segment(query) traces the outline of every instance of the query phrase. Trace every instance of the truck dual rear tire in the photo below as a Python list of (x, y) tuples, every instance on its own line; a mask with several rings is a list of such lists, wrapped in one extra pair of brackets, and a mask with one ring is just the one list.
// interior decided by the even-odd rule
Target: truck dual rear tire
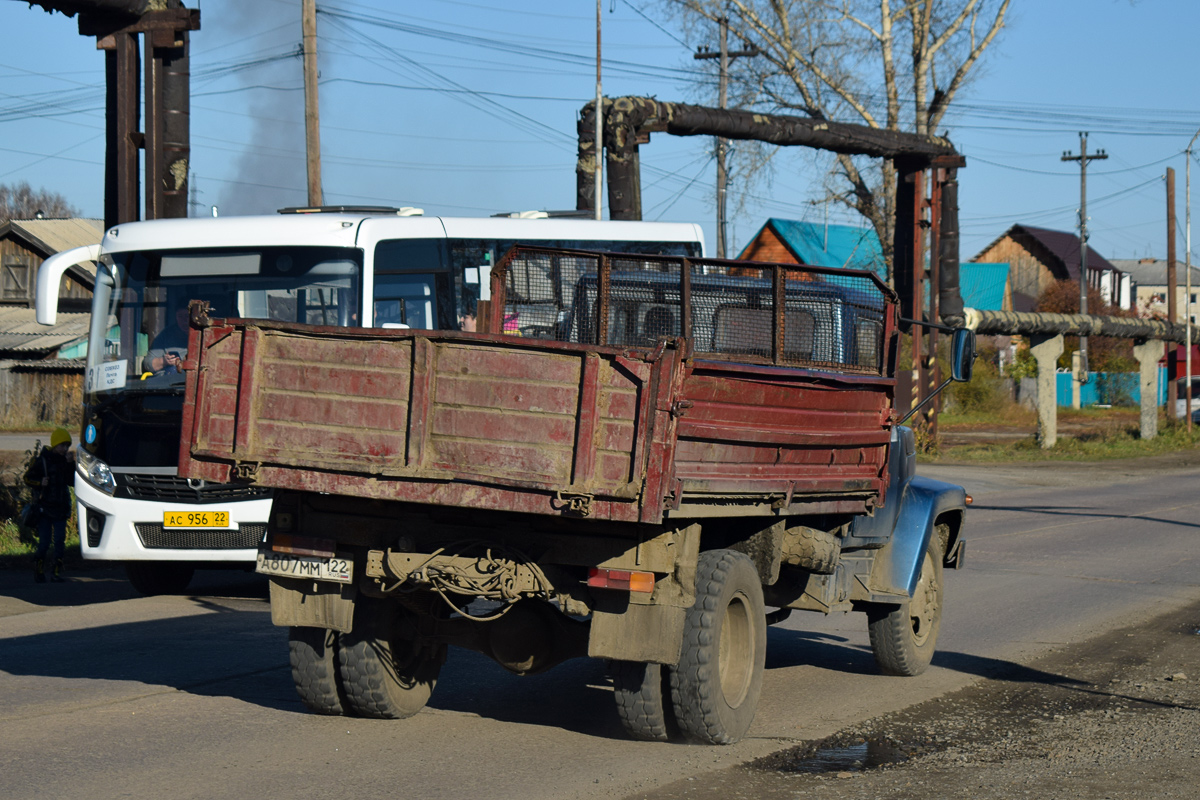
[(671, 703), (668, 668), (658, 664), (626, 661), (612, 661), (610, 667), (618, 715), (625, 730), (631, 738), (644, 741), (668, 741), (678, 736), (679, 730)]
[(355, 611), (356, 617), (353, 632), (339, 636), (338, 665), (347, 708), (356, 716), (383, 719), (401, 719), (413, 716), (425, 707), (434, 689), (444, 656), (444, 650), (432, 652), (420, 642), (415, 623), (415, 616), (393, 601), (369, 601), (360, 597)]
[(293, 679), (297, 692), (305, 706), (315, 713), (325, 715), (341, 715), (347, 712), (337, 664), (337, 651), (339, 635), (336, 631), (320, 628), (292, 626), (289, 630), (289, 658)]
[(683, 645), (679, 665), (670, 671), (672, 703), (681, 731), (689, 740), (711, 744), (732, 744), (741, 739), (749, 729), (761, 694), (766, 648), (765, 608), (759, 574), (747, 555), (730, 550), (713, 550), (700, 554), (696, 577), (696, 602), (686, 615)]
[(930, 664), (936, 648), (943, 605), (943, 561), (945, 541), (949, 532), (945, 525), (939, 525), (932, 534), (923, 558), (917, 586), (912, 599), (902, 606), (875, 608), (868, 611), (870, 641), (876, 663), (884, 674), (902, 676), (913, 676), (923, 673)]

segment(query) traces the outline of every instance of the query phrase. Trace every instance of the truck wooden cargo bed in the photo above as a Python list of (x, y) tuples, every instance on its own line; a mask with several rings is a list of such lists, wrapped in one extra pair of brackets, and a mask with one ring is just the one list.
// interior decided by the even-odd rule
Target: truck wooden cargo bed
[(630, 522), (754, 514), (862, 513), (880, 500), (887, 484), (887, 451), (893, 419), (895, 298), (873, 275), (853, 271), (680, 258), (616, 255), (517, 248), (492, 271), (490, 303), (480, 303), (480, 332), (339, 328), (239, 319), (209, 319), (200, 305), (193, 308), (179, 474), (190, 478), (429, 504)]

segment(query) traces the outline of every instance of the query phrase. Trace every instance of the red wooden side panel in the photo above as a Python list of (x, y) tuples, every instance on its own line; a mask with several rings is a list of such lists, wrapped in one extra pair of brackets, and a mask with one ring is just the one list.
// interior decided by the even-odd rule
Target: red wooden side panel
[(858, 379), (847, 382), (817, 376), (712, 364), (700, 366), (684, 379), (683, 395), (692, 405), (679, 421), (674, 465), (684, 493), (733, 494), (776, 491), (791, 495), (860, 492), (883, 493), (887, 484), (886, 457), (890, 438), (891, 380), (882, 379)]
[(567, 506), (557, 493), (594, 496), (598, 517), (637, 520), (642, 501), (644, 426), (652, 365), (643, 360), (600, 354), (583, 347), (481, 335), (392, 332), (365, 336), (363, 331), (301, 329), (297, 326), (235, 324), (205, 329), (199, 358), (189, 371), (187, 404), (197, 409), (181, 463), (181, 475), (225, 482), (235, 477), (237, 463), (247, 464), (259, 485), (454, 505), (561, 514)]
[(561, 515), (583, 500), (593, 519), (661, 521), (665, 506), (691, 498), (740, 497), (758, 503), (786, 498), (785, 506), (810, 497), (843, 498), (863, 509), (886, 490), (893, 387), (891, 379), (729, 363), (682, 361), (680, 349), (661, 345), (653, 353), (481, 334), (340, 329), (219, 321), (204, 330), (197, 360), (187, 362), (186, 437), (179, 470), (183, 476), (227, 482), (240, 474), (266, 486), (464, 507)]

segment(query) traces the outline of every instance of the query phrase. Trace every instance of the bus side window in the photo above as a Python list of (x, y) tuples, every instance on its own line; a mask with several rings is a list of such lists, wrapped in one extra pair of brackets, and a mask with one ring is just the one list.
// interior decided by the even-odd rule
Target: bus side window
[(400, 324), (419, 329), (436, 329), (440, 328), (437, 312), (435, 275), (428, 273), (403, 273), (403, 274), (376, 275), (374, 298), (374, 325), (378, 327), (387, 324)]

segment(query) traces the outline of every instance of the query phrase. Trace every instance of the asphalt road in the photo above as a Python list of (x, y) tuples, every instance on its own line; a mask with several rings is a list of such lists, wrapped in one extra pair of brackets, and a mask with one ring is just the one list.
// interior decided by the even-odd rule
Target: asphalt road
[(136, 598), (114, 571), (82, 572), (65, 585), (34, 585), (23, 571), (0, 574), (0, 798), (66, 797), (370, 797), (401, 793), (409, 797), (566, 798), (625, 797), (680, 780), (700, 780), (717, 770), (933, 697), (1066, 645), (1200, 599), (1200, 468), (1159, 462), (1113, 467), (935, 467), (924, 473), (962, 482), (973, 496), (966, 569), (947, 573), (946, 613), (935, 667), (916, 679), (877, 676), (870, 657), (864, 616), (797, 614), (771, 631), (762, 704), (748, 739), (730, 748), (638, 743), (623, 739), (601, 663), (577, 659), (540, 676), (519, 679), (475, 654), (453, 649), (429, 708), (410, 720), (395, 722), (320, 717), (305, 713), (292, 691), (283, 630), (271, 627), (263, 582), (250, 574), (207, 573), (191, 597)]
[[(49, 444), (51, 431), (30, 433), (26, 432), (0, 432), (0, 451), (6, 451), (19, 452), (32, 449), (39, 441), (44, 445)], [(77, 430), (71, 430), (73, 445), (77, 445), (79, 435)]]

